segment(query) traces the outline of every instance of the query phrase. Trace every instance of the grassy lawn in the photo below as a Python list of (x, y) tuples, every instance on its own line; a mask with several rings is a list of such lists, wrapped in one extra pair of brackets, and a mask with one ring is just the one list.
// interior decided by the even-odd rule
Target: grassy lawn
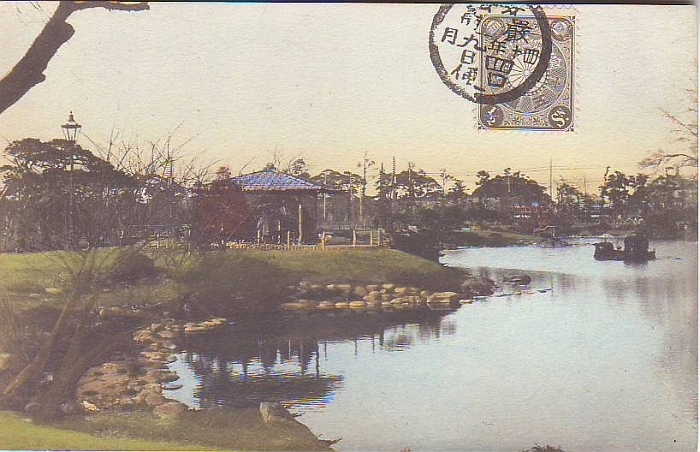
[[(22, 253), (0, 253), (0, 267), (3, 276), (0, 280), (0, 296), (10, 300), (17, 311), (23, 311), (37, 307), (58, 309), (63, 304), (63, 295), (60, 291), (69, 269), (77, 267), (81, 261), (79, 256), (63, 251), (50, 252)], [(153, 303), (168, 301), (177, 295), (172, 281), (145, 277), (136, 284), (105, 287), (99, 297), (99, 306), (117, 306), (135, 304), (148, 300)], [(91, 257), (101, 265), (108, 267), (116, 256), (115, 249), (101, 249), (91, 253)]]
[[(251, 298), (263, 298), (276, 286), (277, 290), (303, 280), (324, 284), (331, 283), (380, 283), (389, 282), (415, 286), (431, 290), (453, 290), (463, 280), (463, 275), (457, 271), (409, 254), (386, 248), (349, 250), (302, 250), (288, 251), (234, 250), (210, 253), (198, 262), (201, 268), (189, 275), (189, 286), (205, 285), (209, 291), (219, 288), (221, 293), (230, 293), (234, 288)], [(0, 267), (4, 274), (0, 282), (0, 296), (10, 300), (18, 312), (39, 307), (43, 309), (59, 308), (63, 302), (63, 295), (53, 289), (60, 289), (70, 261), (66, 252), (47, 252), (43, 253), (0, 254)], [(144, 278), (130, 284), (105, 287), (99, 295), (99, 306), (115, 306), (163, 303), (176, 298), (178, 294), (177, 283), (165, 276), (171, 270), (165, 263), (165, 251), (149, 251), (161, 276)], [(109, 260), (115, 254), (114, 250), (104, 249), (95, 251), (96, 258)]]
[(186, 413), (181, 419), (159, 419), (150, 413), (141, 412), (114, 414), (96, 414), (88, 417), (72, 416), (48, 425), (37, 424), (24, 418), (21, 413), (0, 410), (0, 449), (7, 450), (202, 450), (329, 450), (326, 445), (316, 440), (315, 435), (306, 427), (298, 423), (268, 425), (263, 422), (257, 408), (242, 409), (214, 409), (207, 411)]
[(91, 416), (87, 422), (82, 416), (71, 417), (55, 425), (62, 428), (84, 432), (81, 434), (125, 438), (137, 438), (144, 443), (143, 450), (148, 449), (145, 444), (163, 444), (162, 441), (170, 441), (181, 448), (199, 448), (237, 450), (329, 450), (326, 446), (316, 440), (316, 436), (306, 427), (298, 423), (268, 425), (264, 423), (257, 408), (239, 408), (233, 409), (216, 408), (204, 411), (186, 413), (183, 417), (176, 419), (159, 419), (149, 413), (138, 412), (126, 414), (100, 414)]
[(319, 283), (376, 283), (391, 282), (401, 284), (409, 284), (421, 287), (430, 286), (442, 286), (431, 288), (446, 290), (445, 286), (451, 286), (463, 279), (462, 275), (452, 269), (444, 267), (437, 263), (396, 250), (384, 248), (341, 250), (315, 250), (291, 252), (287, 251), (260, 251), (256, 250), (244, 251), (252, 258), (267, 262), (297, 275), (301, 278)]
[(39, 425), (25, 420), (15, 413), (0, 410), (0, 448), (7, 450), (23, 450), (27, 449), (34, 450), (200, 450), (209, 449), (213, 447), (198, 446), (194, 444), (180, 444), (172, 442), (110, 437), (105, 436), (101, 437), (88, 433), (47, 426)]
[[(168, 266), (166, 252), (161, 250), (145, 252), (155, 261), (157, 271), (155, 276), (133, 280), (130, 284), (96, 286), (100, 306), (165, 302), (175, 298), (183, 286), (198, 295), (197, 301), (219, 309), (222, 305), (255, 304), (266, 297), (273, 303), (284, 301), (282, 294), (291, 286), (304, 279), (316, 283), (377, 283), (390, 282), (415, 286), (432, 290), (451, 290), (465, 278), (456, 270), (396, 250), (381, 249), (287, 251), (233, 250), (193, 257), (177, 282), (171, 279), (173, 268)], [(180, 419), (160, 419), (149, 412), (136, 412), (127, 414), (101, 413), (87, 417), (71, 416), (50, 424), (40, 424), (24, 420), (25, 414), (0, 410), (0, 449), (163, 450), (202, 449), (251, 450), (328, 450), (306, 427), (298, 423), (272, 426), (263, 423), (259, 411), (255, 409), (225, 409), (187, 413)], [(67, 252), (0, 254), (0, 266), (4, 276), (0, 281), (0, 298), (9, 302), (16, 311), (23, 313), (23, 320), (46, 331), (50, 329), (65, 298), (59, 289), (70, 258)], [(111, 259), (115, 250), (96, 250), (95, 258)], [(231, 296), (232, 292), (244, 295), (241, 302)], [(0, 354), (13, 351), (0, 349)]]

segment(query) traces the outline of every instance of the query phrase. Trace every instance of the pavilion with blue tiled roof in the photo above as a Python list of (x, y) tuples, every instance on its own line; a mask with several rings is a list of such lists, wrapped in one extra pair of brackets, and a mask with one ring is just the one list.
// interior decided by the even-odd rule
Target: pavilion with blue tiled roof
[(314, 183), (291, 175), (273, 170), (264, 170), (252, 173), (235, 177), (233, 179), (244, 192), (284, 192), (288, 193), (295, 192), (319, 193), (323, 191), (323, 187)]
[(274, 170), (264, 170), (231, 178), (245, 194), (249, 204), (257, 214), (256, 224), (254, 233), (255, 241), (262, 243), (285, 243), (289, 241), (297, 243), (308, 243), (314, 241), (317, 226), (316, 217), (318, 195), (324, 191), (323, 187), (307, 180)]

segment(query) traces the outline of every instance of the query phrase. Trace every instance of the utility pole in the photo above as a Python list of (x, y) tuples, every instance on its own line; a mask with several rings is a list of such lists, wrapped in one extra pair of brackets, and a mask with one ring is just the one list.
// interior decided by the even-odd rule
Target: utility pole
[(348, 223), (352, 223), (353, 205), (353, 183), (352, 172), (347, 172), (348, 176), (349, 192), (349, 204), (348, 219)]
[(380, 209), (380, 225), (385, 225), (386, 216), (385, 205), (386, 207), (387, 198), (386, 175), (383, 162), (380, 162), (379, 174), (378, 183), (379, 196), (378, 197)]
[(323, 218), (324, 222), (325, 222), (327, 218), (326, 213), (326, 203), (327, 195), (325, 191), (327, 187), (327, 172), (324, 171), (323, 175), (324, 177), (324, 182), (323, 203)]
[(414, 207), (413, 209), (414, 199), (414, 190), (412, 178), (412, 171), (413, 163), (409, 161), (408, 164), (408, 179), (409, 201), (409, 211), (412, 218)]
[(367, 151), (364, 152), (363, 160), (361, 164), (363, 169), (363, 175), (361, 183), (362, 183), (361, 194), (359, 208), (359, 219), (361, 224), (364, 225), (364, 218), (363, 205), (364, 199), (366, 195), (367, 173), (368, 168), (375, 162), (370, 161)]
[(553, 171), (552, 158), (550, 158), (549, 175), (549, 189), (550, 199), (553, 200)]
[(442, 181), (442, 193), (443, 199), (446, 195), (446, 182), (447, 176), (446, 169), (442, 168), (444, 169), (439, 170), (441, 171)]
[(391, 178), (390, 197), (390, 210), (392, 217), (393, 221), (395, 199), (396, 171), (396, 157), (392, 155), (392, 174)]
[(445, 205), (446, 195), (446, 182), (447, 176), (446, 169), (442, 168), (444, 169), (439, 170), (441, 171), (442, 181), (442, 202), (441, 202), (443, 209)]

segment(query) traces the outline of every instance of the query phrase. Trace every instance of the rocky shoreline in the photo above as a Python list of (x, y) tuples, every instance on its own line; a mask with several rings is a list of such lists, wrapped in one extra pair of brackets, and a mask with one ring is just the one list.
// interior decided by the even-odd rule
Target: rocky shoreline
[(467, 304), (473, 302), (475, 296), (489, 295), (494, 292), (495, 286), (492, 281), (481, 278), (470, 277), (461, 285), (459, 292), (451, 291), (429, 291), (416, 287), (399, 285), (391, 283), (377, 284), (332, 284), (322, 285), (304, 281), (299, 284), (286, 302), (281, 305), (282, 309), (288, 311), (303, 311), (343, 309), (365, 310), (395, 310), (424, 305)]
[(133, 334), (132, 340), (137, 349), (136, 356), (122, 354), (107, 362), (90, 368), (78, 382), (76, 406), (87, 412), (93, 412), (111, 410), (149, 410), (160, 417), (179, 416), (189, 409), (186, 405), (167, 397), (167, 391), (181, 388), (176, 382), (180, 377), (167, 366), (178, 358), (173, 354), (178, 350), (174, 340), (183, 334), (208, 331), (226, 324), (227, 320), (223, 318), (215, 318), (199, 322), (182, 322), (169, 317), (161, 321), (140, 329)]
[[(178, 417), (190, 409), (187, 405), (167, 397), (167, 391), (181, 388), (177, 381), (180, 377), (168, 368), (169, 364), (175, 361), (178, 350), (177, 339), (185, 335), (205, 332), (229, 324), (226, 318), (217, 317), (195, 322), (167, 317), (160, 321), (141, 328), (133, 333), (131, 350), (117, 355), (107, 362), (91, 367), (78, 381), (75, 401), (65, 405), (65, 412), (83, 411), (87, 413), (109, 411), (151, 411), (159, 417)], [(436, 308), (471, 303), (475, 296), (491, 294), (495, 287), (493, 281), (476, 277), (468, 277), (457, 291), (434, 292), (415, 287), (391, 283), (375, 284), (320, 284), (304, 281), (290, 288), (291, 295), (278, 307), (283, 311), (296, 311), (300, 312), (342, 310), (390, 311), (423, 307)]]

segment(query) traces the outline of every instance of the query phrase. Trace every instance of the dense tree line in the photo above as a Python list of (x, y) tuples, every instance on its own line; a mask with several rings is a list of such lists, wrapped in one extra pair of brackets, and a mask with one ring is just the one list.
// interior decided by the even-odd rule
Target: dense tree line
[[(202, 170), (196, 178), (175, 177), (172, 166), (174, 158), (171, 152), (156, 153), (157, 159), (145, 162), (123, 157), (134, 149), (125, 149), (119, 159), (100, 157), (71, 141), (25, 139), (10, 143), (5, 153), (10, 163), (2, 167), (3, 187), (0, 199), (0, 216), (5, 250), (10, 243), (19, 250), (76, 249), (88, 246), (125, 245), (157, 235), (193, 240), (197, 243), (215, 243), (250, 236), (256, 217), (280, 207), (243, 195), (227, 167), (221, 167), (210, 179)], [(496, 176), (482, 170), (476, 174), (476, 189), (468, 195), (464, 183), (445, 172), (429, 173), (410, 164), (407, 169), (388, 173), (381, 164), (371, 194), (367, 194), (369, 182), (364, 175), (328, 168), (312, 176), (303, 158), (296, 158), (285, 164), (275, 161), (264, 166), (314, 182), (324, 189), (316, 201), (316, 213), (304, 212), (316, 216), (316, 224), (326, 228), (341, 225), (381, 227), (388, 231), (405, 230), (409, 225), (429, 229), (458, 228), (466, 222), (498, 224), (531, 233), (540, 226), (555, 225), (565, 234), (583, 230), (600, 231), (617, 227), (635, 227), (653, 236), (676, 237), (697, 227), (697, 188), (695, 179), (687, 179), (676, 173), (653, 178), (645, 174), (627, 175), (620, 171), (607, 171), (598, 195), (585, 193), (563, 180), (557, 185), (555, 199), (550, 198), (546, 188), (525, 174), (508, 168)], [(307, 238), (313, 236), (314, 231), (306, 231)], [(314, 224), (305, 218), (304, 225)]]
[(144, 233), (147, 226), (158, 225), (163, 229), (172, 229), (190, 219), (190, 190), (179, 181), (164, 172), (159, 173), (148, 167), (116, 165), (73, 142), (65, 140), (42, 141), (35, 139), (26, 139), (13, 142), (6, 149), (6, 157), (10, 163), (0, 168), (3, 174), (3, 187), (0, 199), (0, 217), (4, 239), (12, 241), (18, 250), (72, 249), (108, 245), (126, 245)]
[(601, 203), (609, 212), (605, 218), (612, 224), (633, 226), (650, 236), (668, 238), (682, 237), (689, 230), (697, 234), (698, 203), (697, 199), (698, 190), (697, 179), (688, 179), (677, 173), (658, 176), (652, 180), (646, 175), (628, 176), (618, 170), (606, 176), (605, 182), (601, 187)]

